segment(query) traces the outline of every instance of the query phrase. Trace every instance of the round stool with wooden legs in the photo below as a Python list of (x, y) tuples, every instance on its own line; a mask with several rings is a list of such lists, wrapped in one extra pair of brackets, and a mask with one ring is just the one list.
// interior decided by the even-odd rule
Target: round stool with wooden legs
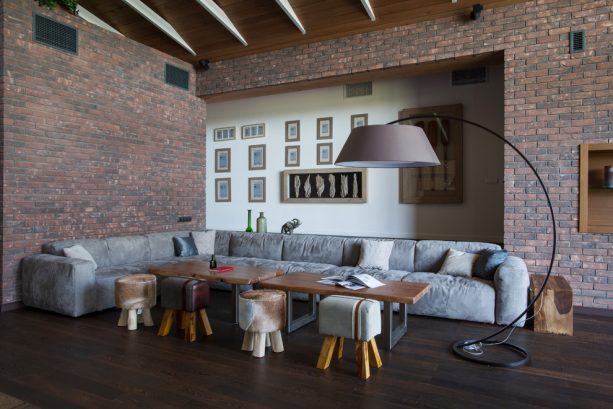
[[(115, 296), (116, 306), (122, 309), (122, 311), (118, 322), (118, 326), (127, 326), (129, 330), (136, 330), (138, 322), (142, 322), (146, 326), (153, 326), (154, 322), (151, 316), (150, 308), (156, 305), (156, 276), (149, 274), (135, 274), (118, 278), (115, 282)], [(142, 315), (139, 319), (137, 311), (142, 309)]]
[(239, 299), (239, 325), (245, 332), (242, 346), (242, 350), (247, 351), (252, 351), (252, 355), (259, 358), (264, 356), (266, 346), (272, 345), (272, 352), (283, 352), (284, 348), (281, 333), (281, 329), (285, 326), (286, 318), (286, 295), (284, 291), (270, 290), (253, 290), (241, 293)]

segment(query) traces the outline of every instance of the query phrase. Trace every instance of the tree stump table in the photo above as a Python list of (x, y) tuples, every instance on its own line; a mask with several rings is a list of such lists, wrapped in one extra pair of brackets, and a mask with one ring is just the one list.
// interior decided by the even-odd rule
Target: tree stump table
[[(562, 276), (550, 276), (541, 298), (535, 303), (534, 308), (535, 315), (533, 321), (533, 328), (535, 332), (568, 335), (573, 335), (573, 297), (572, 290), (568, 282)], [(530, 295), (531, 299), (537, 294), (545, 279), (545, 275), (531, 275)]]

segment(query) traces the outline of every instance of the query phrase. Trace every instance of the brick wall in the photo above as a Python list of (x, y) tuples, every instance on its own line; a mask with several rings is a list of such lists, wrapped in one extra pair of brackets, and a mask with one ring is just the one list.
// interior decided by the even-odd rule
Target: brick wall
[[(42, 8), (33, 0), (3, 0), (3, 41), (2, 102), (4, 107), (3, 124), (3, 187), (2, 304), (20, 301), (19, 262), (25, 255), (39, 252), (42, 243), (56, 239), (98, 237), (200, 227), (205, 225), (205, 143), (205, 102), (194, 95), (194, 72), (189, 65), (145, 46), (98, 28), (62, 11)], [(75, 56), (32, 42), (32, 11), (38, 12), (79, 29), (79, 54)], [(192, 90), (187, 91), (164, 84), (164, 65), (166, 61), (191, 71)], [(193, 223), (177, 223), (178, 215), (192, 215)]]
[[(554, 272), (569, 279), (575, 291), (575, 304), (590, 307), (613, 309), (613, 234), (578, 234), (578, 144), (586, 142), (613, 141), (613, 0), (540, 0), (484, 11), (480, 22), (471, 22), (464, 18), (448, 18), (384, 30), (213, 63), (210, 70), (199, 75), (197, 94), (204, 95), (304, 81), (496, 51), (504, 53), (505, 69), (505, 136), (526, 153), (544, 179), (553, 200), (559, 229), (559, 249)], [(545, 272), (550, 258), (550, 225), (545, 204), (526, 165), (508, 149), (505, 158), (505, 247), (525, 259), (531, 272)], [(569, 30), (585, 29), (587, 34), (587, 52), (569, 55)]]

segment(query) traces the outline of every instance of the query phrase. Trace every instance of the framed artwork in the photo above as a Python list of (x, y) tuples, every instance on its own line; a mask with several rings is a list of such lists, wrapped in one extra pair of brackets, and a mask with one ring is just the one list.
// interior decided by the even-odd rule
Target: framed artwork
[(248, 179), (248, 186), (249, 190), (248, 195), (248, 202), (266, 202), (266, 177), (253, 177)]
[(300, 166), (300, 147), (301, 146), (298, 145), (294, 146), (286, 146), (285, 149), (285, 167), (296, 167)]
[(317, 139), (332, 139), (333, 135), (332, 131), (333, 123), (333, 117), (328, 117), (324, 118), (317, 118)]
[(292, 202), (299, 203), (367, 203), (367, 170), (352, 168), (325, 168), (323, 169), (305, 169), (287, 170), (282, 172), (281, 197), (284, 203)]
[(368, 114), (357, 114), (351, 116), (351, 129), (355, 129), (354, 128), (368, 125)]
[(265, 123), (260, 123), (262, 124), (258, 124), (246, 125), (241, 127), (241, 138), (244, 139), (260, 138), (265, 136)]
[[(439, 120), (426, 118), (403, 123), (421, 127), (424, 131), (442, 165), (434, 167), (400, 169), (399, 188), (399, 202), (414, 204), (434, 204), (463, 203), (463, 124), (459, 121), (443, 119)], [(399, 112), (399, 118), (411, 116), (424, 115), (435, 113), (453, 117), (462, 118), (462, 104), (453, 105), (405, 109)]]
[(230, 148), (225, 148), (221, 149), (215, 149), (215, 173), (230, 172), (231, 170), (231, 152)]
[(333, 158), (333, 143), (322, 143), (317, 145), (317, 165), (332, 164)]
[(249, 170), (266, 170), (266, 145), (262, 144), (263, 145), (249, 145)]
[(234, 140), (235, 138), (236, 127), (226, 127), (222, 128), (218, 128), (214, 129), (214, 141), (223, 141)]
[(300, 141), (300, 120), (294, 120), (292, 121), (285, 121), (285, 142), (295, 142)]
[(231, 202), (231, 178), (215, 178), (215, 202)]

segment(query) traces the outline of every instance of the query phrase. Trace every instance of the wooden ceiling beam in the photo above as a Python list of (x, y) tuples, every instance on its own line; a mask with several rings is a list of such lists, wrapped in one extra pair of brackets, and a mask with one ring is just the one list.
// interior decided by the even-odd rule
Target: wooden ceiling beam
[(245, 46), (248, 46), (247, 42), (223, 10), (212, 0), (195, 0), (203, 7), (230, 32), (237, 39)]
[(121, 0), (167, 35), (176, 42), (193, 55), (197, 54), (178, 33), (173, 27), (173, 26), (155, 12), (141, 1), (139, 0)]
[(123, 34), (107, 23), (80, 5), (77, 5), (77, 12), (78, 16), (91, 23), (119, 35), (123, 36)]
[(371, 21), (375, 21), (376, 19), (376, 15), (375, 17), (374, 11), (371, 5), (369, 0), (361, 0), (361, 2), (365, 9)]
[(290, 19), (302, 34), (306, 34), (306, 31), (301, 22), (295, 13), (294, 10), (290, 4), (288, 0), (276, 0), (277, 3), (283, 10)]

